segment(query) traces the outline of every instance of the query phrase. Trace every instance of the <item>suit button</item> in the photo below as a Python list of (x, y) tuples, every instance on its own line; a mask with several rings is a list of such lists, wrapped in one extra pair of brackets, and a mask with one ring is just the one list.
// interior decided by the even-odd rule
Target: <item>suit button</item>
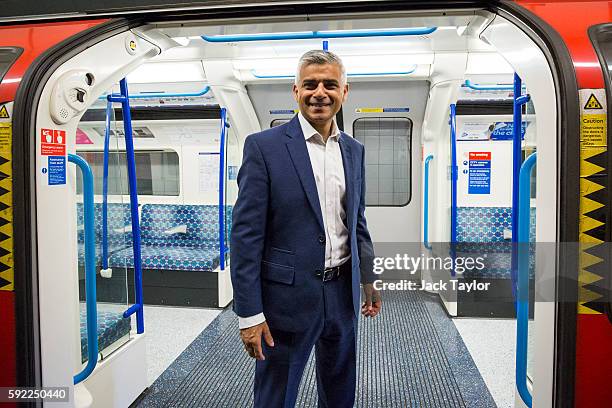
[(315, 270), (315, 276), (320, 277), (322, 276), (322, 271), (320, 269), (316, 269), (318, 270)]
[(324, 235), (319, 235), (318, 239), (319, 243), (324, 244), (325, 244), (326, 240)]

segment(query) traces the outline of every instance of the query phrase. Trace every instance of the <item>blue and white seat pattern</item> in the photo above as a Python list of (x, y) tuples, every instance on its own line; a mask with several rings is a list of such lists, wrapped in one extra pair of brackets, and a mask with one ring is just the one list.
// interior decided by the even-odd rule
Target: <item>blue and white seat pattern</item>
[[(473, 257), (486, 255), (486, 269), (466, 271), (463, 276), (469, 278), (511, 279), (511, 261), (512, 243), (504, 238), (504, 230), (511, 230), (512, 207), (457, 207), (457, 243), (456, 248), (457, 256), (466, 256)], [(535, 215), (535, 208), (531, 208), (530, 222), (530, 242), (534, 242), (536, 222)], [(535, 257), (530, 255), (530, 277), (534, 277), (535, 267)], [(534, 249), (531, 243), (532, 253)]]
[[(216, 269), (220, 262), (219, 239), (219, 206), (213, 205), (143, 204), (141, 210), (140, 228), (141, 232), (141, 256), (143, 269), (190, 271), (211, 271)], [(132, 235), (130, 231), (131, 220), (129, 204), (109, 204), (108, 217), (108, 243), (109, 267), (120, 268), (125, 267), (134, 268), (134, 261), (132, 243)], [(96, 258), (97, 266), (102, 265), (102, 204), (95, 204)], [(232, 206), (226, 206), (225, 215), (225, 246), (229, 248), (229, 231), (231, 230)], [(79, 229), (79, 264), (84, 265), (84, 233)], [(77, 213), (79, 225), (83, 225), (83, 206), (79, 204)], [(225, 258), (229, 260), (229, 252)]]

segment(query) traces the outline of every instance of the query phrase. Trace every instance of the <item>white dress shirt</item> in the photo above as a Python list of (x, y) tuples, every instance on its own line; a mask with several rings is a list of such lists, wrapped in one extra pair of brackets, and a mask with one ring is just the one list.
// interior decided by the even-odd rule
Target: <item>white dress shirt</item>
[[(350, 258), (349, 235), (346, 225), (345, 198), (346, 193), (344, 169), (339, 142), (340, 132), (334, 119), (331, 133), (326, 142), (313, 126), (306, 120), (300, 112), (298, 116), (301, 128), (305, 138), (309, 156), (316, 184), (326, 237), (325, 252), (325, 268), (340, 266)], [(239, 317), (239, 329), (247, 328), (265, 322), (265, 317), (263, 313), (248, 317)]]

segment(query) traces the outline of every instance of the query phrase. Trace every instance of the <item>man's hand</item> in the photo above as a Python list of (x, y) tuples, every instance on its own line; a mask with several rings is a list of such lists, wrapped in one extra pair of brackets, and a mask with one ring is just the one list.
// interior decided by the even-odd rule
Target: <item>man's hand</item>
[(362, 314), (366, 317), (373, 317), (377, 316), (380, 311), (382, 307), (382, 302), (381, 297), (379, 291), (374, 288), (373, 284), (363, 284), (363, 288), (365, 297), (365, 301), (361, 309)]
[(240, 336), (246, 350), (250, 356), (258, 360), (266, 360), (262, 350), (262, 335), (266, 343), (270, 347), (274, 347), (274, 342), (269, 327), (265, 321), (257, 325), (240, 330)]

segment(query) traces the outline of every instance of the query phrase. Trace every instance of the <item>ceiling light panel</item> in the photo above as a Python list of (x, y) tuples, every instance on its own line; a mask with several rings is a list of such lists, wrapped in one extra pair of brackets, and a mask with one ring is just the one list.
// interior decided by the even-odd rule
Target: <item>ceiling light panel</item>
[(160, 62), (144, 64), (128, 75), (128, 83), (161, 83), (205, 81), (206, 78), (200, 61), (188, 61), (186, 62)]

